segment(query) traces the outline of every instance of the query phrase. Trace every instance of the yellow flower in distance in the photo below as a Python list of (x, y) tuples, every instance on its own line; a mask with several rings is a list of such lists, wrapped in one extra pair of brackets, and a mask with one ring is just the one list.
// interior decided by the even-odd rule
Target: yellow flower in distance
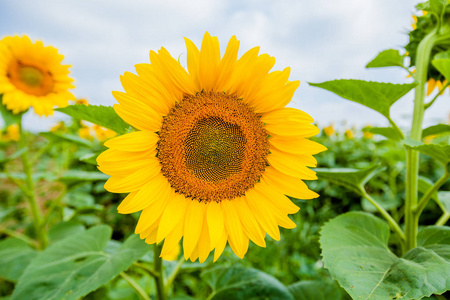
[(73, 95), (67, 90), (73, 88), (72, 80), (69, 76), (68, 65), (61, 65), (63, 57), (56, 49), (50, 46), (45, 47), (41, 41), (34, 43), (26, 36), (21, 37), (17, 36), (9, 36), (0, 40), (0, 94), (3, 94), (2, 101), (5, 106), (15, 114), (19, 113), (33, 107), (36, 114), (47, 116), (53, 114), (53, 108), (55, 105), (59, 107), (67, 106), (69, 100), (74, 100)]
[(3, 136), (3, 140), (6, 141), (19, 141), (20, 137), (20, 130), (18, 125), (16, 124), (12, 124), (7, 127), (6, 130), (5, 134)]
[(334, 128), (334, 124), (330, 124), (330, 125), (324, 128), (323, 127), (323, 132), (324, 132), (326, 136), (330, 136), (334, 134), (335, 132)]
[(351, 129), (347, 129), (344, 134), (347, 139), (353, 139), (354, 137), (354, 133)]
[(126, 214), (142, 211), (135, 232), (149, 244), (164, 242), (161, 254), (162, 259), (172, 252), (183, 238), (184, 259), (204, 261), (214, 249), (214, 261), (220, 256), (228, 242), (235, 254), (241, 258), (246, 254), (250, 240), (264, 248), (266, 233), (276, 240), (280, 239), (279, 226), (292, 229), (297, 225), (287, 216), (300, 210), (286, 195), (301, 199), (317, 198), (317, 194), (309, 189), (303, 181), (317, 179), (315, 172), (307, 168), (316, 166), (316, 161), (312, 155), (324, 151), (325, 147), (307, 139), (320, 132), (309, 115), (297, 109), (287, 107), (300, 81), (288, 81), (290, 69), (270, 72), (276, 60), (266, 54), (259, 54), (259, 47), (252, 48), (238, 59), (239, 41), (233, 36), (230, 40), (223, 56), (221, 56), (218, 39), (205, 33), (200, 49), (191, 41), (185, 38), (187, 49), (187, 71), (162, 47), (158, 52), (150, 51), (150, 64), (136, 64), (137, 75), (127, 72), (120, 79), (126, 92), (112, 92), (118, 103), (113, 108), (123, 120), (140, 130), (108, 140), (104, 145), (109, 148), (97, 158), (100, 171), (112, 176), (104, 186), (109, 192), (129, 193), (118, 208), (118, 212)]
[(115, 131), (105, 128), (96, 124), (93, 127), (99, 141), (101, 141), (101, 142), (116, 136), (117, 135)]

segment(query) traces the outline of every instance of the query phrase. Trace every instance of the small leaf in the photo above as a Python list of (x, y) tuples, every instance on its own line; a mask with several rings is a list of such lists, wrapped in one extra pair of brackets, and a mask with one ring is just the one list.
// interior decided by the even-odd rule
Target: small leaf
[(113, 255), (105, 251), (112, 232), (111, 227), (100, 225), (62, 240), (51, 245), (32, 262), (22, 275), (10, 300), (18, 299), (37, 300), (43, 299), (50, 300), (74, 300), (82, 297), (102, 286), (118, 275), (145, 254), (149, 250), (149, 246), (136, 235), (131, 235)]
[(377, 173), (383, 170), (378, 168), (378, 165), (375, 165), (362, 170), (346, 168), (318, 168), (314, 169), (317, 173), (318, 178), (323, 180), (327, 180), (331, 182), (345, 187), (358, 193), (360, 193), (360, 188)]
[(89, 148), (93, 148), (94, 144), (91, 142), (76, 135), (72, 134), (63, 133), (49, 132), (41, 132), (40, 135), (44, 137), (48, 140), (56, 143), (57, 142), (66, 142), (75, 143), (81, 146), (83, 146)]
[(361, 104), (378, 112), (390, 120), (390, 108), (395, 102), (401, 98), (417, 85), (416, 83), (406, 84), (396, 84), (364, 81), (360, 80), (337, 80), (320, 83), (309, 83), (310, 85), (322, 88), (332, 92), (348, 100)]
[(401, 56), (398, 50), (393, 49), (389, 49), (381, 52), (370, 62), (366, 65), (366, 68), (374, 68), (385, 67), (398, 66), (403, 67), (403, 56)]
[(443, 133), (448, 132), (450, 133), (450, 125), (444, 124), (440, 124), (432, 126), (425, 128), (422, 132), (422, 138), (424, 138), (431, 135), (435, 135)]
[(448, 80), (450, 80), (450, 51), (445, 51), (447, 52), (441, 52), (436, 55), (432, 61), (433, 66)]
[(8, 238), (0, 241), (0, 278), (15, 282), (17, 281), (23, 272), (30, 263), (36, 256), (38, 252), (30, 247), (28, 244), (21, 240), (14, 238)]
[(203, 272), (201, 276), (211, 287), (214, 295), (211, 299), (217, 300), (242, 299), (251, 299), (294, 300), (291, 294), (285, 286), (272, 276), (256, 269), (240, 267), (217, 267), (210, 270)]
[(311, 281), (301, 281), (288, 286), (288, 288), (295, 300), (304, 300), (308, 299), (321, 300), (328, 300), (332, 299), (335, 300), (339, 300), (343, 299), (341, 290), (339, 286), (335, 282), (319, 281), (320, 280)]
[(79, 104), (75, 105), (71, 105), (63, 108), (56, 109), (56, 110), (72, 116), (73, 118), (85, 120), (101, 126), (112, 130), (120, 134), (128, 133), (126, 132), (130, 126), (126, 123), (117, 115), (112, 107), (102, 106), (88, 105)]
[(450, 161), (450, 145), (427, 144), (424, 144), (420, 142), (410, 139), (406, 139), (404, 142), (405, 146), (418, 151), (435, 159), (441, 162), (442, 164), (447, 165)]
[(22, 112), (18, 114), (13, 114), (13, 112), (7, 109), (5, 105), (3, 105), (2, 100), (2, 98), (3, 94), (0, 94), (0, 113), (3, 118), (5, 125), (5, 127), (9, 127), (7, 126), (14, 124), (18, 124), (20, 121), (24, 112)]
[(387, 138), (392, 140), (399, 141), (401, 140), (401, 138), (395, 130), (391, 127), (366, 127), (362, 129), (365, 132), (369, 132), (375, 134), (381, 135)]
[(69, 170), (63, 174), (58, 180), (67, 184), (73, 184), (85, 181), (101, 181), (109, 179), (110, 176), (96, 171), (89, 171), (73, 170)]
[(387, 246), (390, 232), (389, 227), (384, 221), (369, 214), (358, 212), (350, 212), (339, 216), (324, 225), (321, 232), (320, 242), (325, 266), (344, 289), (355, 299), (417, 299), (434, 294), (441, 294), (450, 288), (450, 258), (448, 254), (450, 250), (450, 227), (438, 226), (432, 226), (422, 229), (418, 235), (418, 247), (408, 251), (401, 259), (393, 254)]

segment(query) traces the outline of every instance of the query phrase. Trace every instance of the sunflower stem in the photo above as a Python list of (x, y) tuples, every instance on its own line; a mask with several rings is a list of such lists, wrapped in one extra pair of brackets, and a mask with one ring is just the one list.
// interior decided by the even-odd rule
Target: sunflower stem
[[(34, 182), (32, 176), (32, 166), (30, 162), (29, 156), (29, 152), (25, 151), (21, 156), (23, 168), (26, 177), (25, 182), (26, 187), (28, 191), (25, 196), (27, 200), (30, 207), (33, 219), (34, 227), (36, 236), (39, 242), (40, 249), (45, 249), (48, 244), (48, 238), (45, 229), (41, 227), (42, 215), (41, 211), (38, 205), (34, 189)], [(26, 147), (27, 143), (22, 124), (22, 120), (20, 117), (19, 124), (20, 136), (19, 143), (19, 147), (22, 149)]]
[(163, 266), (162, 259), (160, 255), (162, 248), (163, 247), (155, 244), (153, 248), (154, 254), (154, 273), (158, 276), (154, 276), (157, 293), (158, 300), (167, 300), (167, 296), (166, 291), (164, 284)]
[[(428, 67), (430, 61), (431, 51), (437, 39), (436, 30), (432, 30), (419, 44), (416, 57), (416, 80), (418, 84), (415, 89), (414, 110), (412, 125), (411, 129), (410, 138), (417, 141), (421, 141), (423, 119), (425, 107), (424, 103), (425, 93), (425, 84), (427, 80)], [(419, 152), (407, 147), (406, 151), (407, 153), (406, 190), (405, 215), (405, 235), (406, 237), (404, 250), (405, 252), (417, 246), (417, 237), (418, 223), (420, 214), (415, 214), (414, 209), (418, 201), (418, 182), (419, 160)]]

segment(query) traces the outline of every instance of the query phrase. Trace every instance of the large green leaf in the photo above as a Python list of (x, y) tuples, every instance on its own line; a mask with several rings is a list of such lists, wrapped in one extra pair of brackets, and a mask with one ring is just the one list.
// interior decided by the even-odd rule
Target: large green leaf
[(406, 147), (416, 150), (437, 160), (441, 162), (442, 164), (447, 165), (450, 161), (450, 145), (428, 144), (424, 144), (420, 142), (410, 139), (406, 139), (404, 143)]
[(401, 138), (395, 130), (391, 127), (366, 127), (362, 129), (365, 132), (369, 132), (375, 134), (381, 135), (389, 139), (399, 141), (402, 139)]
[(327, 180), (331, 182), (345, 187), (359, 193), (361, 187), (377, 173), (381, 171), (378, 167), (378, 165), (375, 165), (362, 170), (346, 168), (318, 168), (314, 169), (317, 173), (318, 178), (323, 180)]
[(52, 243), (62, 240), (71, 236), (79, 233), (85, 231), (85, 227), (81, 224), (77, 222), (71, 221), (67, 221), (69, 222), (62, 222), (57, 224), (51, 228), (50, 229), (48, 233), (49, 242)]
[(380, 113), (387, 118), (390, 119), (390, 108), (395, 102), (401, 98), (417, 85), (416, 83), (406, 84), (395, 84), (389, 83), (371, 82), (359, 80), (348, 80), (343, 79), (339, 80), (336, 80), (319, 83), (309, 83), (310, 85), (322, 88), (332, 92), (348, 100), (361, 104), (374, 110)]
[(128, 129), (130, 126), (126, 123), (117, 115), (112, 107), (90, 105), (76, 104), (61, 108), (55, 110), (62, 112), (71, 116), (77, 119), (85, 120), (112, 130), (120, 134), (127, 133)]
[(399, 258), (388, 249), (388, 241), (390, 232), (388, 224), (370, 214), (359, 212), (351, 212), (339, 216), (324, 225), (322, 229), (320, 241), (324, 263), (332, 276), (354, 299), (419, 299), (434, 293), (441, 294), (450, 288), (450, 228), (441, 226), (426, 227), (418, 233), (418, 247), (407, 252), (403, 257)]
[(444, 124), (439, 124), (437, 125), (432, 126), (425, 128), (422, 132), (422, 138), (424, 138), (431, 135), (441, 134), (447, 132), (449, 132), (450, 134), (450, 125)]
[(37, 251), (31, 248), (28, 244), (21, 240), (14, 238), (7, 238), (7, 239), (0, 241), (0, 278), (15, 282), (17, 281), (22, 273), (25, 269), (35, 257), (38, 253)]
[(256, 269), (240, 267), (217, 267), (202, 273), (201, 277), (212, 287), (214, 296), (208, 299), (218, 300), (222, 299), (226, 300), (231, 299), (259, 299), (286, 300), (293, 299), (292, 295), (285, 286), (272, 276)]
[(403, 67), (403, 56), (401, 56), (398, 50), (393, 49), (389, 49), (381, 52), (370, 62), (366, 65), (366, 68), (374, 68), (385, 67), (398, 66)]
[(315, 280), (315, 281), (308, 280), (306, 281), (302, 281), (292, 284), (288, 288), (295, 300), (305, 300), (309, 299), (320, 300), (339, 300), (343, 299), (343, 294), (339, 286), (335, 282), (331, 282)]
[(448, 80), (450, 80), (450, 51), (445, 51), (447, 52), (442, 52), (437, 54), (432, 61), (433, 66)]
[(29, 300), (38, 299), (55, 300), (63, 299), (67, 300), (80, 298), (102, 286), (118, 275), (141, 257), (149, 250), (149, 246), (136, 235), (130, 236), (115, 253), (106, 252), (106, 248), (112, 232), (111, 228), (105, 225), (100, 225), (62, 240), (51, 245), (34, 260), (25, 271), (20, 279), (10, 300), (25, 299)]

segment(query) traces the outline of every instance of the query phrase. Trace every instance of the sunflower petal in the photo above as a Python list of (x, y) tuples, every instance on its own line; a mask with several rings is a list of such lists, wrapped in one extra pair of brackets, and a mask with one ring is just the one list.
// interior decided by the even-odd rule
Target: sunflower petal
[(185, 219), (183, 244), (185, 260), (189, 258), (196, 247), (198, 241), (201, 234), (205, 212), (206, 205), (205, 204), (195, 200), (192, 200), (188, 206)]

